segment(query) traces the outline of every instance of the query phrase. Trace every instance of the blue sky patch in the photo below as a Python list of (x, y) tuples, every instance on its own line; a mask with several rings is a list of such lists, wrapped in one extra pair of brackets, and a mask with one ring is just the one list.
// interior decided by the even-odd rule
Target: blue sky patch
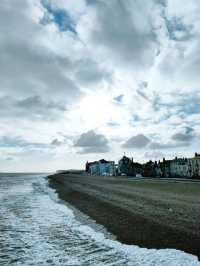
[(123, 101), (124, 95), (122, 94), (120, 95), (119, 95), (115, 97), (114, 96), (114, 101), (119, 102), (117, 103), (122, 103)]
[(168, 31), (170, 39), (178, 41), (183, 41), (189, 39), (191, 36), (191, 32), (192, 28), (191, 27), (187, 25), (187, 26), (183, 23), (181, 19), (177, 17), (173, 17), (173, 18), (169, 20), (165, 18), (166, 22), (166, 24)]
[(51, 22), (54, 22), (58, 27), (60, 31), (69, 31), (75, 34), (77, 34), (76, 29), (76, 25), (75, 23), (67, 11), (62, 9), (57, 8), (51, 5), (48, 1), (44, 0), (42, 2), (42, 3), (45, 8), (47, 12), (43, 18), (41, 22), (43, 24), (47, 24)]

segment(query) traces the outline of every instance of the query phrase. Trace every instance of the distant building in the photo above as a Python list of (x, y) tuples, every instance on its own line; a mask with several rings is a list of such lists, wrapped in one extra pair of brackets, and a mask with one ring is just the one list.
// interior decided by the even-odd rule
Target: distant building
[(165, 178), (171, 177), (170, 168), (170, 166), (171, 160), (167, 160), (164, 158), (163, 157), (163, 162), (160, 162), (160, 166), (161, 172), (162, 173), (161, 176)]
[(91, 175), (109, 176), (113, 176), (117, 174), (116, 173), (115, 162), (113, 161), (107, 161), (103, 159), (100, 159), (102, 160), (91, 162), (87, 162), (86, 165), (86, 172), (90, 174)]
[(173, 177), (180, 177), (185, 178), (189, 177), (188, 174), (188, 159), (186, 158), (177, 158), (177, 157), (173, 160), (171, 160), (170, 165), (170, 176)]
[(118, 164), (118, 168), (119, 174), (124, 174), (128, 176), (136, 176), (136, 172), (133, 164), (133, 159), (131, 159), (125, 156), (123, 156), (122, 159), (119, 160)]
[(161, 161), (157, 162), (150, 161), (142, 165), (139, 163), (133, 161), (133, 158), (123, 156), (116, 165), (114, 161), (107, 161), (103, 159), (98, 161), (91, 162), (87, 162), (85, 168), (86, 172), (91, 175), (97, 175), (104, 176), (109, 175), (107, 176), (122, 175), (132, 176), (141, 175), (147, 177), (161, 177), (168, 178), (172, 177), (183, 178), (200, 178), (200, 154), (196, 153), (195, 152), (195, 156), (191, 158), (177, 158), (177, 157), (172, 160), (166, 160), (164, 157), (162, 163)]
[(144, 164), (143, 169), (144, 167), (143, 176), (146, 177), (154, 177), (155, 175), (154, 162), (150, 160), (150, 161)]
[(122, 159), (119, 160), (118, 165), (118, 173), (120, 174), (124, 174), (128, 176), (134, 176), (135, 178), (136, 174), (141, 174), (142, 176), (143, 172), (143, 169), (141, 164), (134, 162), (133, 163), (133, 158), (130, 159), (129, 157), (123, 156)]
[(199, 178), (200, 176), (200, 154), (195, 153), (195, 156), (192, 158), (176, 158), (172, 160), (165, 160), (165, 158), (164, 157), (163, 162), (160, 163), (160, 167), (162, 172), (162, 176), (164, 177), (191, 178)]
[(89, 167), (89, 171), (90, 175), (100, 175), (99, 166), (99, 164), (97, 160), (96, 162), (94, 162), (90, 163)]
[(162, 173), (160, 160), (159, 162), (155, 161), (154, 168), (155, 176), (158, 177), (162, 177)]
[(133, 167), (134, 165), (136, 175), (138, 175), (138, 174), (142, 176), (143, 174), (143, 168), (142, 164), (135, 162), (133, 162)]
[(162, 177), (161, 163), (156, 161), (154, 162), (150, 160), (150, 161), (144, 164), (143, 167), (143, 176), (146, 177)]
[(200, 154), (196, 153), (195, 152), (195, 156), (192, 158), (187, 159), (188, 163), (188, 177), (193, 178), (199, 178), (200, 176)]

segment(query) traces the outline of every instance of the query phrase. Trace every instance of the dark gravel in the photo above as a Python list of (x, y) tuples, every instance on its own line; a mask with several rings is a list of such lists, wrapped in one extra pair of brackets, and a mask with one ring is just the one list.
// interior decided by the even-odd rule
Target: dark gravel
[(104, 225), (108, 231), (115, 235), (119, 241), (123, 243), (136, 245), (149, 248), (175, 248), (196, 255), (200, 258), (200, 185), (198, 184), (165, 182), (157, 180), (131, 180), (123, 178), (97, 177), (60, 175), (49, 176), (49, 183), (51, 187), (55, 188), (61, 199), (68, 202), (84, 213), (88, 215), (98, 223)]

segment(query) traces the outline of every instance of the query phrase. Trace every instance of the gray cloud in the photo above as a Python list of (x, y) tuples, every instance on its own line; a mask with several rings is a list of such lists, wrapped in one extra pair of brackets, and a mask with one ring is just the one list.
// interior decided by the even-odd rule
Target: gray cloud
[(174, 149), (175, 149), (189, 145), (188, 141), (187, 143), (168, 142), (166, 143), (162, 142), (164, 143), (158, 142), (151, 142), (149, 146), (148, 147), (149, 149), (156, 150)]
[(12, 117), (19, 118), (31, 119), (44, 120), (49, 120), (58, 119), (66, 110), (66, 108), (64, 104), (59, 102), (49, 101), (47, 100), (49, 99), (43, 100), (40, 96), (36, 95), (35, 96), (31, 96), (26, 98), (20, 99), (15, 99), (11, 97), (8, 97), (8, 96), (0, 98), (1, 109), (0, 110), (0, 115), (4, 118), (14, 118)]
[(74, 147), (77, 147), (81, 148), (81, 149), (80, 153), (105, 153), (109, 151), (110, 150), (108, 141), (106, 137), (102, 134), (98, 134), (96, 133), (92, 130), (89, 131), (80, 135), (79, 139), (74, 143)]
[[(81, 95), (79, 87), (71, 77), (70, 70), (71, 61), (65, 55), (61, 55), (47, 48), (48, 38), (41, 38), (48, 32), (45, 32), (45, 26), (36, 21), (29, 15), (30, 5), (29, 1), (14, 0), (10, 6), (7, 1), (2, 0), (0, 4), (0, 28), (1, 32), (0, 41), (0, 52), (2, 56), (0, 58), (0, 95), (1, 101), (9, 102), (10, 114), (16, 117), (16, 112), (21, 113), (20, 109), (24, 109), (27, 104), (34, 113), (40, 114), (47, 119), (49, 110), (51, 115), (51, 110), (56, 111), (57, 118), (67, 104), (71, 104), (72, 101), (76, 101)], [(27, 112), (26, 116), (32, 118), (32, 112)], [(8, 17), (13, 18), (8, 20)], [(16, 30), (11, 31), (13, 28)]]
[(184, 127), (181, 132), (176, 133), (171, 136), (171, 141), (167, 142), (168, 143), (162, 142), (154, 142), (154, 141), (149, 144), (149, 148), (154, 150), (171, 149), (176, 149), (182, 147), (189, 146), (194, 138), (196, 137), (195, 133), (193, 128), (189, 127)]
[[(58, 167), (63, 159), (65, 168), (66, 159), (62, 149), (57, 147), (68, 146), (81, 153), (102, 153), (110, 151), (109, 142), (115, 142), (119, 152), (126, 133), (134, 127), (148, 135), (140, 134), (129, 139), (123, 144), (124, 148), (145, 149), (138, 152), (138, 158), (146, 151), (153, 156), (165, 151), (169, 153), (170, 149), (179, 152), (179, 148), (191, 145), (188, 149), (181, 149), (187, 153), (192, 152), (192, 148), (199, 149), (198, 136), (199, 131), (200, 99), (199, 83), (200, 49), (199, 18), (200, 4), (195, 0), (184, 4), (184, 8), (180, 8), (180, 1), (168, 0), (83, 0), (77, 1), (41, 0), (0, 0), (0, 119), (0, 150), (6, 167), (6, 158), (18, 158), (22, 163), (29, 158), (31, 167), (31, 161), (35, 160), (37, 167), (44, 167), (39, 155), (44, 154), (43, 158), (49, 158), (49, 153), (56, 154), (60, 161), (50, 167)], [(90, 107), (84, 112), (80, 101), (82, 96), (88, 96), (95, 91), (108, 99), (108, 114), (102, 114), (102, 122), (89, 114)], [(103, 131), (108, 130), (113, 137), (107, 139), (104, 135), (91, 131), (82, 134), (75, 143), (77, 131), (90, 125)], [(79, 166), (80, 161), (70, 153), (68, 163)], [(9, 162), (9, 168), (17, 169), (17, 160)], [(40, 143), (40, 137), (44, 139), (47, 143)], [(41, 3), (46, 3), (46, 9)], [(91, 104), (92, 111), (96, 111)]]
[(31, 148), (29, 149), (35, 148), (40, 149), (47, 148), (48, 146), (48, 144), (42, 143), (31, 142), (27, 141), (22, 138), (17, 136), (17, 137), (2, 136), (1, 138), (0, 136), (0, 148)]
[(140, 149), (145, 147), (150, 143), (150, 139), (146, 137), (146, 136), (142, 134), (138, 134), (138, 135), (132, 137), (125, 142), (122, 146), (125, 148), (135, 148)]
[(172, 135), (172, 139), (179, 142), (190, 142), (196, 137), (194, 131), (194, 129), (190, 127), (186, 127), (181, 131), (183, 132), (174, 133), (176, 134)]
[(64, 143), (63, 142), (57, 139), (53, 139), (55, 140), (52, 140), (51, 145), (56, 146), (60, 146)]
[(115, 60), (117, 57), (121, 62), (126, 64), (130, 63), (134, 66), (138, 68), (152, 64), (157, 48), (156, 38), (152, 24), (152, 19), (150, 15), (150, 11), (152, 7), (153, 1), (145, 1), (145, 3), (138, 1), (131, 1), (111, 0), (109, 1), (97, 1), (95, 7), (96, 7), (97, 21), (91, 34), (91, 38), (94, 43), (100, 45), (104, 48), (108, 49), (109, 53), (114, 56)]
[[(189, 87), (192, 92), (194, 87), (199, 86), (199, 78), (200, 52), (200, 45), (199, 30), (200, 20), (198, 15), (200, 8), (199, 2), (191, 0), (192, 4), (193, 5), (187, 4), (184, 9), (180, 8), (179, 9), (180, 1), (175, 2), (171, 0), (167, 1), (166, 11), (168, 12), (163, 12), (163, 19), (165, 20), (166, 34), (166, 40), (168, 40), (170, 45), (167, 50), (163, 51), (163, 55), (159, 65), (159, 69), (165, 78), (174, 80), (174, 85), (185, 87)], [(173, 67), (178, 66), (180, 67)]]
[(75, 71), (75, 76), (76, 78), (81, 84), (86, 85), (93, 85), (104, 80), (111, 80), (112, 74), (104, 68), (99, 65), (98, 63), (91, 59), (87, 58), (87, 59), (78, 60), (74, 65)]
[(191, 92), (188, 96), (188, 94), (181, 94), (177, 95), (178, 101), (178, 112), (186, 115), (199, 114), (200, 114), (200, 92), (199, 90)]
[(97, 4), (95, 3), (99, 0), (86, 0), (87, 4), (90, 5)]

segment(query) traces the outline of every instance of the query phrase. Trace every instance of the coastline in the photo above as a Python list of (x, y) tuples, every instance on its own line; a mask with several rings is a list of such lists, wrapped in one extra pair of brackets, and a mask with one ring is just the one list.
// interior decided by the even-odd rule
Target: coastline
[[(200, 207), (193, 203), (194, 200), (189, 198), (190, 194), (186, 196), (191, 200), (184, 199), (185, 204), (181, 205), (178, 198), (177, 203), (181, 214), (184, 210), (182, 206), (187, 205), (188, 210), (187, 217), (181, 216), (175, 209), (171, 202), (167, 202), (166, 213), (166, 218), (163, 213), (158, 201), (154, 201), (150, 202), (150, 193), (152, 193), (152, 181), (145, 181), (145, 189), (141, 190), (141, 183), (135, 183), (126, 179), (123, 180), (115, 178), (88, 177), (82, 176), (56, 174), (48, 177), (50, 186), (55, 189), (61, 199), (65, 201), (93, 219), (99, 224), (102, 225), (122, 243), (136, 245), (141, 247), (161, 249), (166, 248), (171, 248), (181, 250), (196, 255), (200, 258), (200, 220), (197, 220), (200, 214)], [(153, 209), (153, 215), (151, 215), (150, 210), (145, 208), (144, 202), (141, 201), (146, 197)], [(127, 190), (132, 189), (127, 196), (125, 192), (122, 193), (122, 188)], [(187, 189), (191, 190), (193, 187), (187, 185)], [(140, 200), (141, 206), (138, 207), (138, 199)], [(156, 189), (160, 189), (158, 186), (153, 184)], [(173, 194), (177, 197), (175, 190)], [(135, 197), (133, 201), (130, 196)], [(200, 185), (196, 191), (200, 190)], [(195, 215), (193, 218), (192, 213)], [(130, 201), (132, 205), (129, 205)], [(191, 207), (189, 205), (191, 201)], [(190, 207), (192, 212), (190, 213)]]

